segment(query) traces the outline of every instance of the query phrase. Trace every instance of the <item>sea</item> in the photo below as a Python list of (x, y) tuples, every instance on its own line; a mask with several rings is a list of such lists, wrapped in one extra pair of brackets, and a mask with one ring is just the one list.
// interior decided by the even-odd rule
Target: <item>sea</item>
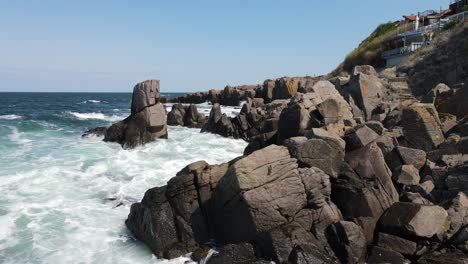
[[(203, 159), (211, 164), (223, 163), (241, 155), (247, 144), (244, 140), (230, 139), (207, 133), (200, 133), (200, 129), (169, 127), (169, 139), (156, 141), (132, 150), (124, 150), (117, 143), (105, 143), (98, 137), (81, 138), (83, 131), (100, 126), (108, 126), (128, 116), (130, 111), (131, 93), (0, 93), (0, 263), (184, 263), (187, 258), (181, 257), (170, 261), (156, 258), (145, 245), (138, 241), (127, 229), (124, 222), (128, 215), (131, 204), (140, 201), (147, 189), (163, 185), (180, 170), (190, 163)], [(222, 111), (231, 116), (239, 113), (240, 107), (223, 107)], [(207, 103), (198, 105), (199, 112), (208, 116), (211, 106)], [(177, 96), (181, 94), (162, 93), (163, 96)], [(173, 105), (167, 103), (168, 112)]]

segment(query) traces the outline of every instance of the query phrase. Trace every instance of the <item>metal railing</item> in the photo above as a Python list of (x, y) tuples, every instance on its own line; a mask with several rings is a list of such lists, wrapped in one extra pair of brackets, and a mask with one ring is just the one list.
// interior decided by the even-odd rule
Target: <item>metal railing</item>
[(395, 49), (382, 52), (382, 57), (383, 59), (387, 59), (392, 57), (401, 56), (409, 54), (422, 47), (427, 44), (423, 42), (414, 42), (409, 45), (404, 47), (403, 47)]

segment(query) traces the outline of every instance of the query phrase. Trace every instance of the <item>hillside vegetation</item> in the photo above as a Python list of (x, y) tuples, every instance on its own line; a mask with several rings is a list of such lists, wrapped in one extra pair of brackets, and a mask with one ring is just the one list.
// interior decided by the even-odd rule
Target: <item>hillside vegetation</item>
[(396, 23), (390, 22), (379, 25), (365, 40), (363, 40), (357, 48), (347, 55), (345, 59), (337, 68), (334, 72), (337, 73), (344, 71), (350, 72), (357, 65), (371, 65), (375, 67), (381, 67), (385, 66), (385, 61), (381, 57), (382, 50), (381, 43), (386, 40), (395, 35), (398, 27)]
[(462, 83), (468, 80), (468, 21), (461, 23), (456, 23), (452, 26), (441, 32), (435, 37), (432, 45), (425, 46), (424, 48), (419, 49), (404, 60), (398, 68), (399, 74), (407, 75), (409, 80), (409, 84), (413, 94), (417, 96), (421, 96), (426, 94), (430, 90), (440, 83), (444, 83), (450, 86)]

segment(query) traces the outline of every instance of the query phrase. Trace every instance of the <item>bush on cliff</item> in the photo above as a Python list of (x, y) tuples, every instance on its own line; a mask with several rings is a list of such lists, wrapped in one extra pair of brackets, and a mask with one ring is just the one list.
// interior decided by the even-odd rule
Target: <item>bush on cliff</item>
[(380, 25), (364, 40), (360, 44), (357, 48), (347, 55), (345, 59), (338, 67), (335, 71), (337, 73), (344, 71), (350, 72), (357, 65), (371, 65), (375, 67), (381, 67), (385, 65), (385, 61), (381, 57), (382, 48), (381, 47), (381, 43), (391, 37), (395, 35), (398, 27), (396, 23), (392, 22), (388, 22)]

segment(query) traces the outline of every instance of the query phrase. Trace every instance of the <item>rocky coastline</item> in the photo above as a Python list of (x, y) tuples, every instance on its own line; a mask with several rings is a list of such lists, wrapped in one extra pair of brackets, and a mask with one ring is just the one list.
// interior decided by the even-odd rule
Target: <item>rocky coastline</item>
[[(132, 205), (126, 224), (129, 230), (150, 248), (156, 256), (169, 259), (185, 255), (201, 263), (337, 263), (466, 263), (468, 228), (468, 128), (467, 112), (451, 104), (458, 100), (456, 96), (468, 90), (468, 82), (452, 88), (442, 84), (436, 86), (424, 97), (401, 96), (396, 76), (381, 75), (370, 65), (356, 67), (351, 75), (337, 77), (332, 80), (278, 79), (273, 86), (271, 99), (246, 97), (239, 116), (232, 117), (222, 114), (220, 103), (214, 103), (209, 118), (199, 114), (195, 104), (175, 104), (167, 117), (167, 124), (199, 128), (204, 133), (213, 133), (226, 137), (241, 138), (249, 142), (242, 156), (223, 164), (209, 164), (202, 160), (188, 165), (164, 186), (148, 189), (141, 202)], [(151, 109), (159, 107), (159, 82), (148, 81), (137, 85), (134, 90), (131, 116), (106, 130), (105, 139), (118, 138), (117, 142), (128, 148), (168, 135), (164, 127), (158, 122), (166, 118)], [(95, 132), (104, 133), (99, 127)]]

